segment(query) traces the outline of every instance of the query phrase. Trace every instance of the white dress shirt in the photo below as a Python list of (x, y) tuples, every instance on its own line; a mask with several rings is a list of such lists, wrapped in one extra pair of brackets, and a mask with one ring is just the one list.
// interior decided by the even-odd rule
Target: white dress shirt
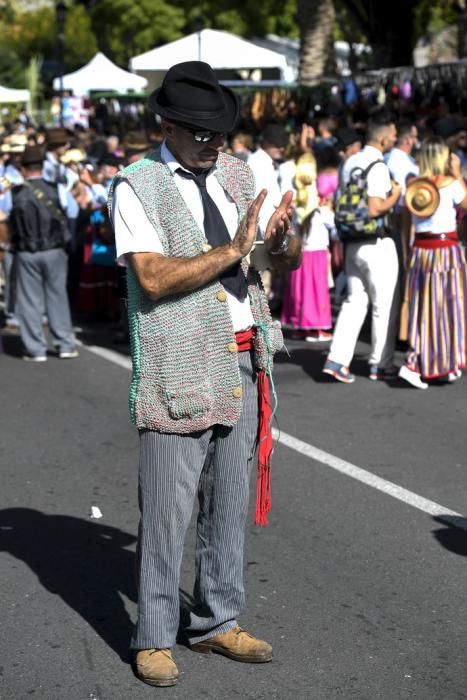
[(392, 187), (389, 170), (383, 159), (382, 152), (370, 145), (366, 145), (361, 151), (351, 156), (345, 163), (342, 170), (342, 181), (344, 185), (348, 182), (352, 170), (357, 167), (365, 170), (372, 163), (376, 161), (380, 161), (382, 165), (376, 165), (370, 170), (367, 180), (367, 190), (368, 196), (386, 199), (390, 194)]
[(279, 166), (276, 167), (272, 158), (262, 149), (258, 148), (255, 152), (248, 157), (247, 163), (252, 169), (255, 179), (255, 196), (263, 189), (267, 189), (268, 193), (260, 211), (259, 218), (259, 226), (261, 231), (264, 232), (270, 218), (279, 204), (282, 196), (280, 180), (280, 173)]
[(419, 169), (414, 159), (404, 151), (398, 148), (393, 148), (390, 152), (386, 159), (386, 162), (390, 171), (392, 179), (401, 185), (401, 195), (396, 207), (396, 210), (400, 211), (404, 205), (404, 202), (406, 190), (407, 178), (411, 176), (417, 176), (419, 173)]
[[(131, 186), (125, 182), (119, 182), (115, 189), (112, 206), (112, 219), (115, 233), (117, 257), (123, 263), (126, 253), (152, 252), (163, 254), (162, 244), (141, 203)], [(204, 212), (200, 193), (198, 187), (194, 181), (183, 177), (177, 173), (177, 169), (183, 169), (164, 142), (161, 148), (161, 159), (169, 168), (174, 177), (175, 183), (182, 197), (200, 229), (204, 232)], [(215, 165), (206, 178), (206, 189), (221, 213), (231, 238), (235, 236), (238, 225), (238, 213), (236, 204), (222, 187), (215, 176)], [(248, 295), (244, 301), (240, 301), (226, 290), (228, 304), (235, 332), (249, 328), (254, 324)]]

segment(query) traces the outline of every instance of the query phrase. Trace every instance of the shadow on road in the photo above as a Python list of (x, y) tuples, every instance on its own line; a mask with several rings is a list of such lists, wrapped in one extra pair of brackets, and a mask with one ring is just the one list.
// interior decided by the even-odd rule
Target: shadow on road
[(97, 633), (124, 661), (129, 662), (129, 644), (133, 625), (121, 599), (120, 593), (136, 601), (135, 568), (135, 554), (125, 548), (135, 543), (135, 537), (117, 528), (65, 515), (48, 515), (36, 510), (25, 508), (11, 508), (0, 511), (0, 551), (6, 551), (29, 566), (46, 590), (58, 596), (88, 622)]
[[(125, 663), (132, 663), (131, 652), (129, 648), (133, 624), (125, 608), (120, 593), (135, 602), (137, 598), (136, 577), (136, 554), (126, 548), (136, 542), (136, 537), (117, 528), (70, 516), (60, 515), (48, 515), (36, 510), (25, 508), (11, 508), (0, 511), (0, 552), (5, 551), (26, 564), (37, 576), (43, 587), (52, 594), (60, 596), (64, 602), (77, 612), (120, 657)], [(180, 625), (177, 641), (182, 644), (188, 644), (184, 629), (189, 621), (189, 612), (194, 603), (192, 596), (180, 588)]]
[(22, 355), (22, 349), (20, 336), (18, 332), (10, 333), (5, 331), (1, 331), (0, 334), (0, 352), (12, 356), (16, 357), (20, 359)]
[[(434, 530), (433, 535), (440, 545), (451, 552), (457, 555), (467, 557), (467, 533), (465, 529), (461, 529), (460, 524), (465, 528), (466, 522), (465, 518), (454, 516), (449, 516), (450, 523), (446, 523), (447, 516), (441, 517), (433, 517), (434, 521), (443, 525), (443, 529)], [(455, 525), (458, 521), (458, 526)]]
[[(312, 378), (316, 383), (337, 383), (330, 375), (323, 374), (322, 370), (329, 350), (329, 344), (311, 344), (306, 347), (291, 347), (292, 343), (286, 340), (286, 344), (289, 354), (282, 352), (277, 353), (274, 360), (275, 364), (292, 364), (300, 366), (306, 374)], [(352, 361), (351, 370), (356, 376), (368, 377), (368, 364), (367, 360), (356, 355)]]

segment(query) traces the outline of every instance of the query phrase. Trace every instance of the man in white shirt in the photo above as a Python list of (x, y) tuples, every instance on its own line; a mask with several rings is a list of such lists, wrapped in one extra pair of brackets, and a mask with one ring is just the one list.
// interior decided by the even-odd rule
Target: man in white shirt
[(414, 158), (411, 155), (418, 142), (418, 131), (416, 126), (410, 122), (401, 122), (397, 124), (397, 138), (395, 146), (388, 154), (385, 160), (390, 172), (392, 180), (400, 184), (401, 188), (401, 195), (399, 200), (394, 210), (399, 213), (403, 206), (406, 189), (407, 179), (418, 175), (419, 169)]
[[(270, 218), (281, 200), (282, 194), (290, 189), (293, 189), (292, 178), (289, 171), (288, 164), (284, 162), (284, 154), (289, 141), (289, 136), (282, 124), (270, 123), (265, 125), (260, 138), (260, 145), (255, 152), (249, 155), (247, 162), (254, 174), (256, 187), (256, 196), (262, 189), (266, 189), (268, 193), (260, 212), (259, 220), (260, 228), (264, 230)], [(272, 300), (272, 274), (270, 270), (264, 270), (261, 275), (263, 284), (270, 303)], [(291, 169), (293, 176), (295, 168)]]
[(419, 175), (419, 168), (412, 154), (418, 143), (418, 131), (416, 125), (408, 121), (402, 121), (397, 123), (397, 140), (394, 148), (386, 155), (385, 160), (388, 166), (392, 180), (400, 184), (401, 188), (401, 194), (399, 200), (395, 205), (392, 217), (392, 231), (398, 255), (399, 265), (399, 295), (403, 291), (405, 262), (402, 241), (402, 215), (408, 179)]
[(61, 162), (61, 158), (69, 148), (70, 144), (70, 136), (66, 129), (60, 127), (48, 129), (46, 137), (47, 151), (45, 157), (43, 168), (43, 177), (47, 182), (64, 185), (69, 190), (78, 179), (77, 175), (67, 168), (65, 164)]
[[(270, 357), (278, 330), (270, 319), (255, 270), (248, 270), (245, 261), (256, 239), (258, 216), (267, 193), (263, 189), (252, 203), (254, 187), (251, 171), (243, 162), (222, 152), (226, 134), (233, 130), (240, 110), (234, 93), (219, 84), (210, 66), (195, 60), (173, 66), (148, 102), (151, 110), (160, 115), (164, 144), (119, 174), (110, 200), (118, 254), (128, 265), (134, 379), (130, 393), (131, 414), (140, 431), (140, 510), (138, 619), (132, 642), (137, 677), (151, 686), (171, 686), (178, 682), (178, 671), (171, 654), (179, 624), (179, 578), (183, 544), (197, 491), (199, 499), (196, 552), (196, 584), (186, 632), (192, 651), (221, 654), (239, 662), (264, 663), (272, 659), (272, 647), (242, 630), (235, 621), (244, 603), (243, 576), (243, 542), (248, 499), (248, 471), (258, 430), (258, 401), (262, 397), (257, 376), (263, 372), (257, 361)], [(273, 263), (288, 268), (299, 265), (300, 243), (288, 234), (291, 192), (282, 197), (266, 225), (264, 245)], [(250, 341), (258, 336), (262, 346), (253, 348)]]
[[(372, 318), (372, 338), (369, 362), (369, 377), (374, 380), (388, 378), (396, 374), (393, 364), (396, 331), (397, 303), (398, 258), (394, 241), (390, 236), (383, 233), (369, 240), (346, 242), (345, 267), (348, 283), (348, 295), (341, 308), (337, 321), (329, 354), (323, 372), (344, 383), (352, 383), (355, 379), (348, 369), (370, 303)], [(356, 168), (366, 169), (375, 162), (367, 177), (368, 213), (373, 219), (384, 217), (395, 205), (399, 199), (401, 190), (400, 185), (391, 181), (389, 170), (383, 159), (383, 154), (392, 148), (396, 139), (396, 128), (391, 118), (383, 115), (368, 124), (366, 146), (346, 161), (342, 170), (343, 188), (349, 180), (351, 172)]]
[(264, 188), (269, 191), (260, 213), (260, 223), (266, 224), (269, 218), (281, 200), (283, 191), (280, 179), (280, 166), (284, 160), (284, 153), (289, 141), (289, 135), (282, 125), (270, 123), (264, 127), (260, 140), (260, 145), (255, 152), (248, 157), (247, 162), (255, 175), (256, 195)]

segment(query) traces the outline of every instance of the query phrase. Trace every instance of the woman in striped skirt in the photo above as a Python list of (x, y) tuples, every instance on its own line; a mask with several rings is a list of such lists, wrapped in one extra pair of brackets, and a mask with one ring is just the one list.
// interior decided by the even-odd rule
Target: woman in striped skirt
[(410, 203), (410, 185), (405, 202), (411, 212), (415, 236), (410, 256), (405, 293), (408, 304), (408, 319), (407, 338), (409, 349), (398, 375), (418, 389), (427, 389), (428, 385), (423, 379), (445, 378), (452, 382), (461, 377), (461, 369), (467, 367), (467, 268), (464, 248), (459, 244), (456, 226), (456, 206), (467, 210), (467, 195), (460, 168), (460, 159), (450, 152), (448, 147), (440, 138), (434, 137), (427, 140), (422, 146), (419, 157), (420, 175), (428, 180), (424, 196), (432, 184), (437, 205), (433, 213), (428, 217), (416, 195)]

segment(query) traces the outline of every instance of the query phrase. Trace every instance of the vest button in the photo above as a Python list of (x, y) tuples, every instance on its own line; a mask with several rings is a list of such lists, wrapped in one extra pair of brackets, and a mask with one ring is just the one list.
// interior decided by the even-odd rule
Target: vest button
[(227, 345), (227, 348), (230, 353), (234, 353), (238, 352), (238, 346), (236, 342), (232, 342)]
[(205, 253), (209, 252), (212, 248), (213, 247), (209, 244), (207, 243), (202, 246), (202, 252)]
[(225, 291), (221, 290), (222, 291), (218, 291), (216, 295), (217, 300), (221, 302), (225, 302), (227, 299), (227, 294)]
[(241, 386), (237, 386), (233, 389), (232, 393), (234, 397), (235, 398), (239, 399), (242, 398), (243, 392), (243, 390)]

